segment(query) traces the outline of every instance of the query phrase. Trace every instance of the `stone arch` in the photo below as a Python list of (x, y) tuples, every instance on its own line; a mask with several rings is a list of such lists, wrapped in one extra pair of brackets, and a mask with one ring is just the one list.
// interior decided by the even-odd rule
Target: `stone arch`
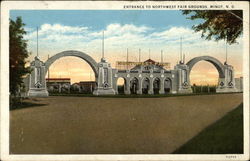
[(161, 79), (158, 77), (154, 77), (152, 80), (153, 86), (153, 90), (154, 94), (159, 94), (159, 93), (161, 86)]
[(132, 94), (137, 94), (137, 92), (139, 88), (139, 79), (136, 77), (131, 77), (130, 82), (130, 90)]
[[(118, 76), (115, 80), (115, 89), (116, 87), (117, 94), (119, 94), (123, 93), (124, 94), (126, 90), (127, 86), (127, 79), (126, 78), (122, 76)], [(118, 86), (119, 88), (118, 84), (118, 80), (121, 79), (123, 79), (124, 83), (122, 89), (123, 87), (122, 91), (119, 91)]]
[(167, 77), (167, 78), (164, 79), (164, 93), (171, 93), (172, 89), (172, 79)]
[(209, 56), (199, 56), (201, 57), (196, 57), (192, 59), (186, 64), (189, 68), (189, 71), (191, 71), (192, 67), (198, 62), (203, 60), (211, 63), (215, 66), (219, 74), (219, 78), (225, 78), (225, 76), (224, 65), (217, 59), (213, 57)]
[(91, 67), (93, 70), (95, 74), (95, 78), (97, 78), (98, 74), (98, 68), (97, 63), (93, 58), (86, 54), (82, 52), (73, 50), (67, 50), (69, 51), (64, 51), (57, 54), (49, 58), (45, 63), (45, 74), (46, 74), (51, 64), (52, 64), (58, 59), (62, 57), (71, 56), (77, 57), (82, 59), (88, 63)]
[[(143, 77), (141, 81), (142, 87), (142, 91), (144, 94), (148, 94), (149, 93), (150, 85), (150, 84), (152, 80), (149, 80), (151, 79), (147, 77)], [(149, 82), (146, 82), (147, 81)]]

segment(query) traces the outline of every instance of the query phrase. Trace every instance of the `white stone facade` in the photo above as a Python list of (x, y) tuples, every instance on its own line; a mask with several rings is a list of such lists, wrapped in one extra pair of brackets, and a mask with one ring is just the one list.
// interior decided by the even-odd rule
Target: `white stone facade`
[[(43, 97), (48, 95), (45, 78), (46, 73), (50, 65), (56, 60), (62, 57), (67, 56), (75, 56), (80, 58), (86, 61), (92, 68), (95, 74), (97, 85), (93, 93), (95, 95), (113, 95), (118, 94), (118, 87), (117, 82), (119, 78), (123, 78), (125, 83), (124, 90), (124, 94), (144, 94), (142, 93), (151, 94), (161, 94), (170, 93), (174, 94), (179, 93), (192, 93), (189, 76), (192, 68), (197, 62), (202, 61), (206, 61), (211, 63), (215, 66), (219, 73), (218, 86), (216, 92), (235, 92), (239, 91), (236, 87), (236, 83), (234, 77), (234, 71), (233, 66), (229, 65), (225, 63), (224, 66), (221, 62), (214, 58), (209, 56), (204, 56), (193, 58), (189, 62), (185, 64), (181, 62), (175, 66), (173, 70), (167, 70), (159, 65), (153, 63), (148, 65), (140, 65), (135, 67), (130, 70), (121, 70), (113, 69), (110, 64), (103, 57), (100, 62), (101, 63), (97, 63), (90, 56), (84, 53), (77, 51), (66, 51), (59, 53), (50, 58), (44, 63), (37, 58), (31, 63), (32, 72), (29, 76), (29, 85), (28, 96)], [(152, 60), (148, 60), (146, 61), (153, 62)]]

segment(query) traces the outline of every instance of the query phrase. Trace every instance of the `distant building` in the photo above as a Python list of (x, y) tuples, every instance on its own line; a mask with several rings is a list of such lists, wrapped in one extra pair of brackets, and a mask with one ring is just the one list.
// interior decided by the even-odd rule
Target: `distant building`
[(81, 91), (80, 83), (73, 83), (71, 86), (71, 92), (74, 93), (80, 93)]
[(92, 93), (96, 87), (96, 82), (94, 81), (81, 81), (77, 83), (73, 83), (71, 86), (71, 92), (74, 93)]
[(94, 81), (81, 81), (79, 82), (80, 88), (82, 93), (92, 93), (96, 87), (96, 82)]
[(46, 83), (48, 91), (48, 92), (57, 93), (69, 93), (70, 91), (70, 84), (71, 86), (70, 78), (46, 78)]
[(235, 87), (237, 88), (238, 92), (243, 92), (243, 77), (239, 77), (241, 78), (235, 78)]
[(119, 70), (129, 69), (129, 70), (135, 67), (136, 66), (146, 66), (151, 64), (158, 65), (168, 70), (169, 68), (170, 70), (170, 63), (168, 62), (157, 62), (151, 59), (149, 59), (143, 62), (134, 62), (118, 61), (116, 63), (116, 68)]

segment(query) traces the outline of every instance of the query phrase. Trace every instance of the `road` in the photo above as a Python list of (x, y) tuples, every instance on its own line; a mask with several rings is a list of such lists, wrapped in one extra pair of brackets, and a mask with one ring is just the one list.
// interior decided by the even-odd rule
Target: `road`
[(222, 117), (241, 103), (243, 98), (242, 94), (222, 94), (218, 95), (205, 95), (153, 98), (114, 98), (80, 97), (71, 97), (53, 96), (46, 98), (37, 98), (31, 101), (47, 105), (21, 109), (10, 111), (10, 153), (13, 154), (167, 154), (172, 152), (197, 134), (206, 127)]

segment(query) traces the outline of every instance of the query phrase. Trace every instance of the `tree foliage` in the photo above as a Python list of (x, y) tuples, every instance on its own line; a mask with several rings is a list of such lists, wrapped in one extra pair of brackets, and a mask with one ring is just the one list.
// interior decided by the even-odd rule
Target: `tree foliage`
[(242, 34), (243, 30), (243, 18), (242, 20), (243, 15), (242, 10), (228, 10), (230, 11), (224, 10), (185, 10), (181, 12), (185, 15), (189, 15), (191, 16), (187, 18), (193, 20), (199, 19), (203, 19), (203, 22), (197, 25), (193, 26), (194, 31), (197, 32), (201, 31), (202, 33), (201, 37), (205, 38), (207, 40), (215, 39), (217, 41), (222, 40), (226, 40), (227, 44), (232, 44), (237, 42), (236, 39)]
[(26, 33), (24, 29), (25, 24), (22, 21), (21, 17), (17, 17), (15, 22), (14, 21), (10, 19), (9, 30), (9, 61), (10, 81), (10, 94), (16, 96), (18, 90), (22, 84), (23, 82), (23, 78), (26, 74), (30, 72), (30, 68), (26, 67), (25, 66), (26, 62), (26, 58), (30, 55), (29, 54), (27, 50), (27, 40), (24, 40), (23, 35), (27, 34)]

